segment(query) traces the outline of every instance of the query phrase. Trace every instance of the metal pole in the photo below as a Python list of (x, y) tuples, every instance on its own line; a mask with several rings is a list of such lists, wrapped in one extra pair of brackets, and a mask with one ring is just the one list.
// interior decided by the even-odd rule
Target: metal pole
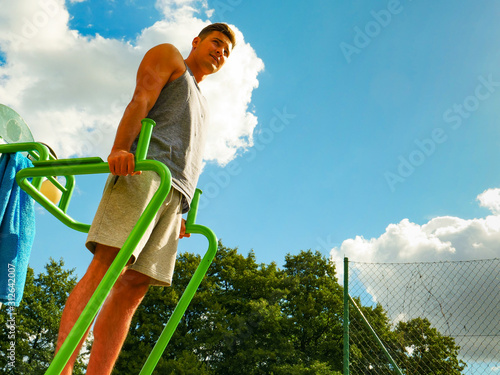
[[(215, 235), (209, 228), (199, 225), (193, 224), (190, 228), (189, 233), (197, 233), (205, 235), (209, 242), (209, 247), (206, 253), (191, 279), (166, 325), (164, 329), (143, 367), (139, 375), (151, 375), (156, 366), (178, 325), (208, 269), (212, 262), (217, 250), (217, 239)], [(186, 232), (188, 232), (188, 227), (186, 224)]]
[(349, 375), (349, 319), (350, 321), (349, 314), (349, 283), (348, 278), (349, 280), (348, 267), (348, 259), (346, 256), (344, 259), (344, 317), (343, 321), (344, 337), (343, 374), (345, 375)]
[(141, 119), (142, 126), (138, 141), (135, 155), (136, 161), (141, 161), (146, 160), (153, 128), (157, 124), (153, 120), (148, 118)]

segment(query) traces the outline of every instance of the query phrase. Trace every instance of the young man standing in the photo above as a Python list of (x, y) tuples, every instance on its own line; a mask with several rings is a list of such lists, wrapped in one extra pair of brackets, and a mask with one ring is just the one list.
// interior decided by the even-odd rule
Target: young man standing
[[(86, 273), (69, 296), (61, 320), (57, 348), (59, 349), (160, 183), (158, 175), (152, 171), (134, 172), (134, 153), (141, 128), (141, 120), (146, 117), (153, 119), (157, 124), (152, 134), (148, 157), (165, 163), (172, 173), (172, 188), (164, 203), (104, 303), (94, 324), (94, 340), (86, 375), (101, 375), (110, 374), (125, 340), (134, 313), (151, 285), (170, 286), (174, 268), (178, 239), (187, 236), (182, 214), (188, 211), (201, 168), (204, 138), (207, 123), (206, 104), (198, 85), (205, 77), (221, 69), (235, 45), (235, 33), (225, 24), (217, 23), (205, 27), (192, 42), (192, 50), (185, 60), (174, 46), (167, 44), (158, 45), (147, 52), (138, 69), (135, 92), (121, 119), (108, 161), (111, 173), (106, 184), (105, 190), (88, 236), (86, 246), (95, 254)], [(79, 350), (78, 347), (62, 373), (70, 375)]]

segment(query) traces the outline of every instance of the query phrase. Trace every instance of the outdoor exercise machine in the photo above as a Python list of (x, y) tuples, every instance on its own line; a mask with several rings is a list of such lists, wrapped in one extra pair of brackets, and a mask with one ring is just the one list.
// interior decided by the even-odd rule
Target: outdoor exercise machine
[[(17, 139), (9, 138), (9, 133), (20, 134), (25, 131), (31, 135), (28, 127), (17, 113), (8, 107), (0, 105), (0, 137), (9, 143), (0, 145), (0, 153), (12, 153), (21, 152), (31, 155), (34, 167), (20, 170), (16, 175), (17, 184), (42, 206), (68, 227), (81, 232), (89, 232), (90, 225), (76, 221), (68, 215), (67, 211), (75, 183), (75, 175), (109, 173), (109, 165), (98, 157), (62, 159), (57, 159), (52, 155), (46, 145), (35, 141), (11, 143)], [(47, 370), (45, 375), (59, 375), (86, 332), (132, 254), (169, 192), (171, 187), (171, 174), (166, 165), (158, 161), (146, 159), (151, 135), (155, 122), (150, 119), (143, 119), (135, 157), (135, 171), (154, 171), (161, 177), (160, 185), (83, 311)], [(217, 238), (211, 229), (195, 223), (201, 190), (196, 189), (186, 221), (186, 233), (201, 234), (208, 239), (208, 248), (150, 354), (138, 375), (148, 375), (152, 373), (214, 258), (217, 248)], [(62, 193), (60, 201), (57, 205), (40, 192), (40, 188), (44, 179), (48, 180)], [(56, 177), (64, 177), (65, 183), (61, 184)]]

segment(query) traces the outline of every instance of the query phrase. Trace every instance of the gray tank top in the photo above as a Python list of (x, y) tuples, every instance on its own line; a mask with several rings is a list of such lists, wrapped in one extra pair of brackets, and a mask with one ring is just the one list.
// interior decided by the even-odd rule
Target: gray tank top
[[(183, 213), (188, 211), (201, 172), (203, 152), (205, 141), (206, 126), (208, 122), (207, 113), (207, 104), (191, 71), (186, 64), (186, 70), (183, 75), (164, 86), (156, 102), (147, 117), (155, 121), (156, 125), (153, 130), (147, 158), (162, 162), (169, 168), (172, 175), (172, 186), (183, 194)], [(130, 151), (135, 153), (138, 139), (136, 139)]]

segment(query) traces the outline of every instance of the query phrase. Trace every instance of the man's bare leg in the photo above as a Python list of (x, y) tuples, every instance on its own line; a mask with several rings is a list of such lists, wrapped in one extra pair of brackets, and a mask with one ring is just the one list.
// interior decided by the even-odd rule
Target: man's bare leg
[(126, 270), (120, 277), (112, 289), (101, 310), (96, 320), (94, 328), (94, 340), (88, 365), (86, 375), (106, 375), (110, 374), (117, 359), (128, 332), (133, 315), (144, 297), (149, 287), (150, 281), (149, 277), (133, 270)]
[[(76, 321), (87, 304), (111, 264), (118, 253), (119, 249), (99, 244), (96, 247), (94, 257), (89, 266), (85, 274), (75, 287), (68, 298), (61, 319), (57, 344), (56, 349), (56, 354), (59, 349), (70, 332)], [(82, 345), (88, 333), (88, 329), (79, 345), (74, 352), (63, 371), (60, 375), (71, 375), (74, 363)]]

